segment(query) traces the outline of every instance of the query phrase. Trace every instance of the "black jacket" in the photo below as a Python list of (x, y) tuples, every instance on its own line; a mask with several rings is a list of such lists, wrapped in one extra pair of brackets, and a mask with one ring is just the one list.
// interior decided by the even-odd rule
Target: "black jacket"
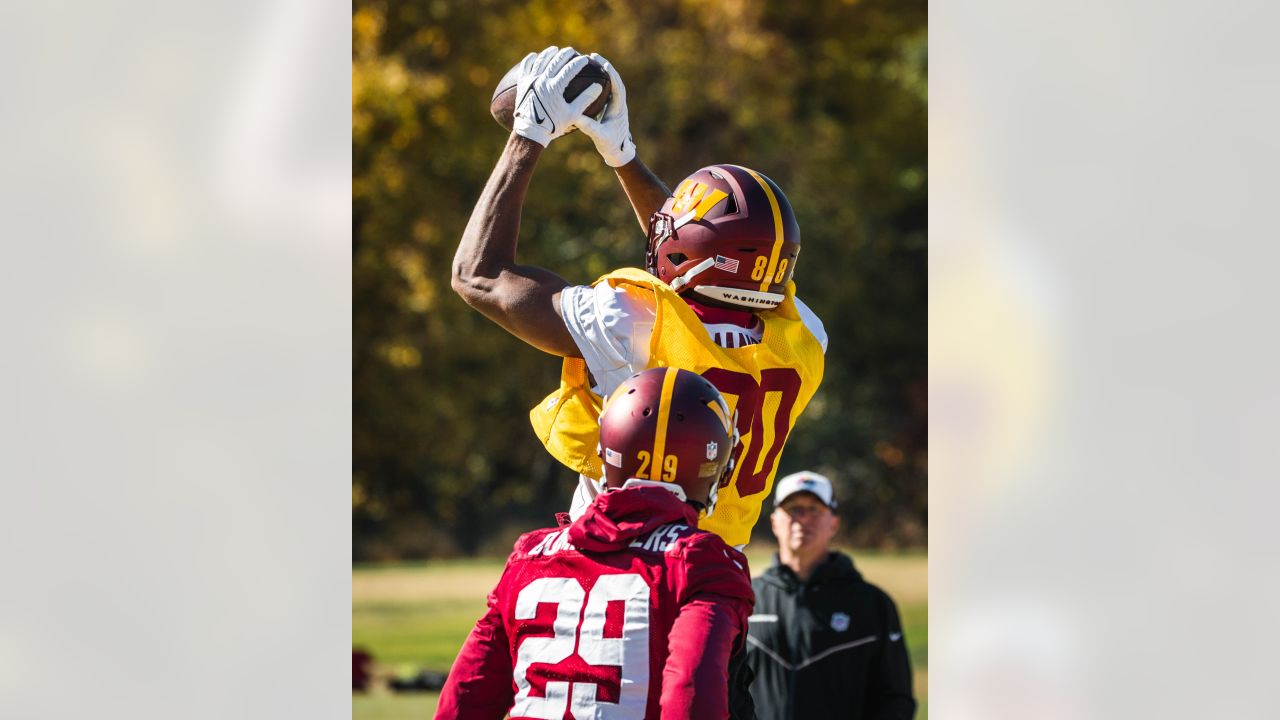
[(897, 610), (889, 596), (877, 587), (864, 581), (847, 555), (832, 551), (816, 568), (808, 581), (802, 583), (792, 570), (777, 561), (753, 582), (757, 602), (749, 621), (748, 662), (756, 675), (751, 690), (759, 720), (805, 720), (811, 718), (845, 718), (851, 720), (909, 720), (915, 713), (911, 668)]

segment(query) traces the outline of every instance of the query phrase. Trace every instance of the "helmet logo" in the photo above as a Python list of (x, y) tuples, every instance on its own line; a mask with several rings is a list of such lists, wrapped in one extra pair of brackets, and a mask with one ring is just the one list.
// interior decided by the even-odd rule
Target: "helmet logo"
[(670, 212), (675, 216), (681, 215), (690, 209), (701, 200), (709, 187), (703, 183), (686, 180), (677, 188), (675, 195), (675, 201)]
[(692, 219), (699, 220), (720, 202), (728, 197), (728, 193), (711, 187), (704, 183), (687, 179), (678, 186), (674, 196), (674, 202), (671, 209), (671, 215), (679, 217), (692, 210), (694, 214)]
[(716, 255), (714, 259), (714, 267), (732, 274), (738, 273), (740, 264), (738, 260), (730, 258), (720, 255)]
[(718, 453), (718, 442), (712, 441), (706, 445), (706, 460), (715, 460)]

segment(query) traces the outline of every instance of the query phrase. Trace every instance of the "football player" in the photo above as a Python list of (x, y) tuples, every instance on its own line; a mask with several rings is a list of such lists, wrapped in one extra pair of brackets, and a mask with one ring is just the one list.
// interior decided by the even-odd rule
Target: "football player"
[[(581, 113), (600, 93), (600, 85), (591, 85), (571, 102), (562, 97), (568, 83), (588, 62), (587, 56), (553, 46), (523, 59), (517, 89), (514, 128), (464, 232), (454, 260), (452, 285), (465, 301), (522, 340), (564, 358), (560, 387), (530, 411), (534, 429), (551, 454), (582, 476), (570, 512), (579, 515), (598, 491), (603, 466), (596, 452), (602, 403), (628, 375), (647, 367), (674, 366), (698, 373), (716, 385), (736, 412), (741, 436), (733, 473), (719, 493), (718, 512), (700, 523), (739, 549), (746, 545), (772, 484), (787, 435), (821, 383), (827, 337), (818, 318), (795, 296), (794, 275), (801, 235), (791, 205), (777, 184), (759, 172), (735, 165), (712, 165), (685, 177), (672, 195), (636, 156), (629, 130), (625, 85), (606, 59), (592, 55), (610, 74), (613, 97), (599, 122)], [(575, 126), (591, 137), (607, 164), (614, 167), (648, 238), (644, 270), (624, 267), (587, 286), (572, 286), (550, 270), (516, 263), (521, 207), (542, 148)]]
[(519, 538), (481, 619), (462, 648), (442, 692), (435, 717), (468, 719), (531, 718), (643, 718), (727, 718), (729, 653), (742, 651), (753, 597), (745, 558), (716, 535), (697, 528), (700, 511), (714, 517), (720, 480), (728, 472), (736, 438), (730, 407), (712, 384), (690, 371), (655, 367), (625, 380), (609, 399), (600, 419), (600, 454), (604, 464), (603, 490), (576, 521), (529, 533)]

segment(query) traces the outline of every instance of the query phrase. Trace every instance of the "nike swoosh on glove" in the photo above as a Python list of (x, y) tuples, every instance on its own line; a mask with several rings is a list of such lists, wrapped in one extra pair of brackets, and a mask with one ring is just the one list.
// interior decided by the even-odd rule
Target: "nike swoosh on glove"
[(521, 62), (521, 74), (517, 84), (517, 98), (513, 129), (515, 133), (546, 146), (554, 139), (563, 135), (574, 127), (574, 123), (603, 90), (599, 84), (593, 84), (583, 91), (572, 102), (564, 100), (564, 91), (568, 84), (589, 62), (588, 57), (579, 55), (572, 47), (562, 48), (551, 46), (536, 54), (530, 53)]
[(635, 157), (636, 149), (630, 133), (628, 112), (625, 87), (619, 74), (609, 61), (596, 53), (592, 53), (590, 57), (603, 66), (610, 76), (612, 94), (604, 115), (599, 121), (585, 116), (576, 121), (576, 126), (593, 141), (598, 152), (610, 167), (619, 167), (627, 164)]

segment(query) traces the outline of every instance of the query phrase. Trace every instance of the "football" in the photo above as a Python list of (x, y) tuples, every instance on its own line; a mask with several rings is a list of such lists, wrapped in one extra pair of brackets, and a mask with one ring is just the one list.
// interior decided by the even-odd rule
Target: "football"
[[(589, 60), (587, 65), (569, 82), (564, 93), (564, 99), (571, 101), (592, 84), (600, 84), (603, 88), (600, 96), (585, 109), (585, 115), (598, 119), (603, 113), (610, 97), (610, 80), (607, 71), (596, 60)], [(509, 132), (513, 129), (517, 85), (519, 77), (519, 62), (502, 77), (492, 95), (490, 109), (491, 114), (498, 123)]]

